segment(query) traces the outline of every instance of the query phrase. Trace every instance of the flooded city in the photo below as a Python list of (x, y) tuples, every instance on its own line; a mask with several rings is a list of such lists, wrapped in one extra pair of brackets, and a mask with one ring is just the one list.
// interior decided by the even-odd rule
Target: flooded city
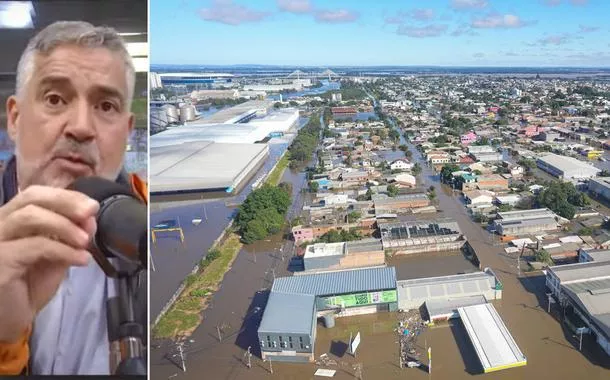
[[(288, 379), (312, 379), (317, 368), (336, 369), (335, 378), (429, 378), (427, 348), (431, 348), (434, 361), (432, 377), (446, 379), (465, 379), (481, 373), (481, 366), (459, 318), (424, 328), (418, 336), (415, 351), (423, 364), (416, 368), (400, 368), (398, 334), (400, 313), (395, 312), (339, 318), (334, 328), (328, 328), (318, 319), (314, 364), (301, 364), (261, 361), (256, 330), (274, 278), (289, 275), (290, 257), (283, 254), (292, 243), (284, 240), (281, 233), (263, 241), (244, 246), (203, 315), (203, 322), (185, 345), (187, 372), (182, 372), (174, 344), (170, 341), (156, 341), (151, 352), (152, 377), (160, 379), (175, 375), (180, 378), (257, 379), (271, 378)], [(551, 305), (551, 315), (547, 313), (544, 276), (540, 273), (528, 274), (522, 269), (518, 277), (517, 258), (506, 255), (488, 231), (472, 222), (459, 197), (448, 187), (439, 183), (439, 177), (416, 152), (414, 160), (422, 165), (422, 187), (433, 185), (439, 189), (437, 203), (439, 211), (455, 219), (479, 258), (481, 268), (491, 267), (504, 285), (501, 300), (492, 301), (519, 346), (527, 358), (526, 366), (488, 375), (496, 379), (534, 378), (544, 376), (565, 379), (579, 378), (604, 379), (608, 376), (608, 358), (594, 348), (594, 342), (584, 342), (582, 352), (578, 350), (577, 338), (558, 322), (560, 310), (556, 304)], [(397, 267), (397, 279), (406, 279), (474, 272), (478, 269), (462, 252), (448, 252), (430, 255), (426, 254), (391, 258), (387, 264)], [(179, 242), (168, 239), (155, 248), (155, 258), (160, 255), (184, 255), (186, 250)], [(287, 170), (281, 180), (292, 183), (295, 190), (303, 185), (304, 174)], [(214, 208), (208, 208), (208, 218), (218, 221), (218, 234), (222, 228), (223, 220), (230, 220), (226, 212), (217, 214)], [(363, 338), (355, 356), (348, 352), (349, 338), (359, 332)], [(192, 244), (195, 227), (185, 225), (185, 246)], [(201, 206), (189, 207), (183, 210), (185, 221), (199, 213)], [(177, 266), (181, 260), (166, 256), (165, 265)], [(247, 364), (248, 347), (252, 353), (250, 369)], [(155, 216), (155, 220), (169, 216), (169, 210), (163, 215)], [(415, 152), (415, 147), (409, 144), (409, 148)], [(208, 240), (215, 235), (210, 231)]]

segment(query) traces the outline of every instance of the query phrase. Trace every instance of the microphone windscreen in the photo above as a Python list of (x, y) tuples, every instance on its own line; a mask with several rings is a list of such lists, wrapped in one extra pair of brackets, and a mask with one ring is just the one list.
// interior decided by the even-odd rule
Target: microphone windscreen
[(80, 192), (99, 202), (101, 202), (115, 195), (119, 195), (134, 196), (128, 187), (109, 180), (98, 177), (81, 177), (74, 181), (67, 189)]

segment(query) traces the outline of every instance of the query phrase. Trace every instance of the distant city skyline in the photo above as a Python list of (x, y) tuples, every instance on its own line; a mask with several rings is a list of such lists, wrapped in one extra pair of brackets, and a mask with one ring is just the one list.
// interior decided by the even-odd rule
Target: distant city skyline
[(610, 2), (603, 0), (495, 0), (363, 1), (335, 0), (331, 2), (317, 0), (221, 0), (168, 2), (159, 0), (150, 0), (150, 55), (152, 64), (319, 66), (425, 66), (610, 67), (610, 28), (604, 20), (610, 12)]

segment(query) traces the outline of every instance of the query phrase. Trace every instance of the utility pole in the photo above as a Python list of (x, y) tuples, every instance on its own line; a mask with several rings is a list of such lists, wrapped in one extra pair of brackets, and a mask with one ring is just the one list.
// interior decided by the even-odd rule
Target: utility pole
[(184, 342), (181, 342), (177, 344), (177, 346), (181, 360), (183, 372), (186, 372), (186, 368), (183, 349)]
[(253, 251), (253, 255), (254, 263), (256, 263), (256, 250), (254, 247)]
[(252, 357), (251, 350), (251, 346), (248, 346), (247, 350), (244, 355), (244, 358), (247, 358), (246, 366), (249, 368), (251, 368), (251, 355)]
[(403, 351), (403, 341), (401, 336), (399, 334), (399, 366), (402, 370), (404, 367), (402, 355)]
[(357, 365), (356, 363), (355, 370), (356, 370), (355, 377), (360, 380), (363, 380), (362, 371), (362, 363), (358, 363)]
[(548, 299), (548, 308), (547, 312), (550, 314), (551, 301), (551, 297), (552, 293), (547, 293)]
[(267, 359), (269, 363), (269, 369), (271, 374), (273, 374), (273, 372), (272, 361), (269, 359)]
[(222, 342), (222, 338), (221, 334), (220, 327), (218, 324), (216, 327), (218, 335), (219, 342)]

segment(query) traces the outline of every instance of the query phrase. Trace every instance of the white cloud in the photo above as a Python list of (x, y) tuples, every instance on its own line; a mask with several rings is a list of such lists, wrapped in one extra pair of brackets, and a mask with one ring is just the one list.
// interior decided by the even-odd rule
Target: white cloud
[(243, 23), (261, 21), (268, 17), (271, 13), (267, 12), (263, 12), (254, 10), (242, 5), (234, 4), (232, 0), (214, 0), (210, 7), (202, 8), (199, 12), (200, 17), (205, 20), (230, 25), (239, 25)]
[(510, 14), (489, 14), (488, 16), (473, 19), (471, 26), (474, 28), (520, 28), (532, 24), (531, 21), (526, 22), (516, 15)]
[(403, 25), (397, 29), (397, 34), (417, 38), (436, 37), (441, 35), (445, 33), (448, 27), (447, 25), (441, 24), (432, 24), (427, 26), (419, 27), (415, 27)]
[(317, 10), (314, 16), (316, 21), (324, 23), (344, 23), (356, 21), (359, 17), (358, 13), (350, 10), (344, 9), (337, 9), (335, 10)]
[(463, 10), (482, 9), (487, 7), (488, 5), (488, 1), (486, 0), (451, 0), (451, 4), (450, 5), (453, 9), (458, 10)]
[(313, 9), (312, 5), (310, 0), (277, 0), (277, 4), (279, 9), (286, 12), (300, 14), (310, 13)]

